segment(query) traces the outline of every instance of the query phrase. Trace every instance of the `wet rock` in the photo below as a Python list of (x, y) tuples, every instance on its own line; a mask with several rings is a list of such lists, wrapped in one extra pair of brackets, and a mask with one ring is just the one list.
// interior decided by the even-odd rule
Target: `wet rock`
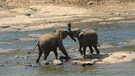
[(62, 65), (64, 63), (60, 60), (55, 60), (57, 59), (50, 61), (43, 61), (39, 64), (44, 65)]
[(29, 56), (21, 56), (17, 55), (13, 57), (16, 58), (14, 59), (21, 58), (25, 60), (27, 60)]
[(74, 65), (78, 64), (79, 65), (85, 66), (86, 65), (94, 65), (96, 63), (97, 59), (93, 59), (95, 60), (88, 60), (90, 61), (86, 60), (88, 61), (77, 60), (73, 60), (72, 63)]
[(64, 63), (62, 61), (58, 60), (53, 60), (52, 64), (53, 62), (53, 65), (62, 65)]

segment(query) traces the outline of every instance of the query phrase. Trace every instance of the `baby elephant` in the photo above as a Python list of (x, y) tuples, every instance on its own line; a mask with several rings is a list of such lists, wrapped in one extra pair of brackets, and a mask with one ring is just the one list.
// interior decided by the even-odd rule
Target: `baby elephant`
[[(93, 30), (83, 30), (83, 31), (79, 29), (72, 29), (71, 31), (71, 26), (69, 26), (69, 29), (68, 29), (71, 37), (72, 36), (73, 38), (77, 38), (79, 42), (79, 52), (82, 53), (80, 54), (84, 56), (85, 59), (86, 55), (86, 49), (88, 46), (92, 55), (94, 51), (93, 48), (95, 49), (97, 54), (101, 54), (100, 53), (97, 47), (98, 43), (98, 37), (95, 31)], [(83, 52), (82, 50), (83, 47)]]
[(51, 51), (54, 52), (56, 59), (58, 59), (57, 47), (58, 48), (59, 48), (66, 57), (68, 60), (70, 58), (67, 53), (63, 45), (63, 40), (67, 37), (68, 33), (66, 30), (59, 30), (53, 33), (47, 34), (42, 35), (39, 40), (37, 44), (39, 51), (39, 55), (36, 61), (36, 63), (38, 63), (40, 59), (40, 58), (42, 55), (43, 52), (44, 54), (44, 60), (46, 60)]

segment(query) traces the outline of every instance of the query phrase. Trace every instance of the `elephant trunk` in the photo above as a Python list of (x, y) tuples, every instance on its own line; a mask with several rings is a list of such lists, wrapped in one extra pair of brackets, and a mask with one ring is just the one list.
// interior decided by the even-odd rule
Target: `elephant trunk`
[(68, 26), (68, 31), (71, 31), (71, 23), (69, 23)]

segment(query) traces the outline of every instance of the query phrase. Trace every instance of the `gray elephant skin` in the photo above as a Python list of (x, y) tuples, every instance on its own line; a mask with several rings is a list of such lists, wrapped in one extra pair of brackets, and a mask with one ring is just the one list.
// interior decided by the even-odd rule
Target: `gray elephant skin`
[(70, 36), (74, 37), (72, 38), (77, 38), (79, 42), (79, 50), (77, 50), (81, 53), (80, 54), (84, 56), (85, 59), (86, 57), (86, 48), (89, 47), (91, 55), (92, 54), (93, 54), (95, 48), (97, 54), (100, 54), (100, 52), (98, 48), (97, 49), (98, 43), (98, 37), (97, 33), (93, 30), (92, 29), (86, 30), (75, 29), (71, 29), (71, 25), (68, 25), (68, 30), (70, 34)]
[(56, 31), (56, 32), (45, 34), (42, 35), (39, 39), (37, 44), (39, 52), (39, 55), (36, 61), (36, 63), (39, 63), (40, 58), (42, 55), (43, 52), (44, 54), (44, 60), (46, 60), (51, 51), (54, 52), (56, 59), (58, 59), (58, 55), (57, 50), (58, 47), (61, 51), (66, 57), (68, 60), (70, 58), (63, 45), (63, 40), (68, 36), (68, 32), (65, 30), (61, 30), (63, 29)]

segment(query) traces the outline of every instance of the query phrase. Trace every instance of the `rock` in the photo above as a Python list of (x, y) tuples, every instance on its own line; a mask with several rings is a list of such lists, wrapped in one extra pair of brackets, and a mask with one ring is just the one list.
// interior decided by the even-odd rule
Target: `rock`
[(53, 65), (62, 65), (64, 63), (62, 61), (58, 60), (53, 60), (52, 64), (53, 62)]
[(56, 59), (52, 61), (43, 61), (42, 60), (41, 65), (62, 65), (64, 63), (60, 60), (56, 60)]
[(94, 60), (86, 61), (76, 60), (72, 61), (72, 64), (76, 65), (76, 64), (85, 66), (86, 65), (94, 65), (95, 64), (97, 60), (95, 58)]
[(21, 56), (17, 55), (13, 57), (17, 59), (18, 58), (22, 58), (26, 60), (28, 57), (29, 56)]

